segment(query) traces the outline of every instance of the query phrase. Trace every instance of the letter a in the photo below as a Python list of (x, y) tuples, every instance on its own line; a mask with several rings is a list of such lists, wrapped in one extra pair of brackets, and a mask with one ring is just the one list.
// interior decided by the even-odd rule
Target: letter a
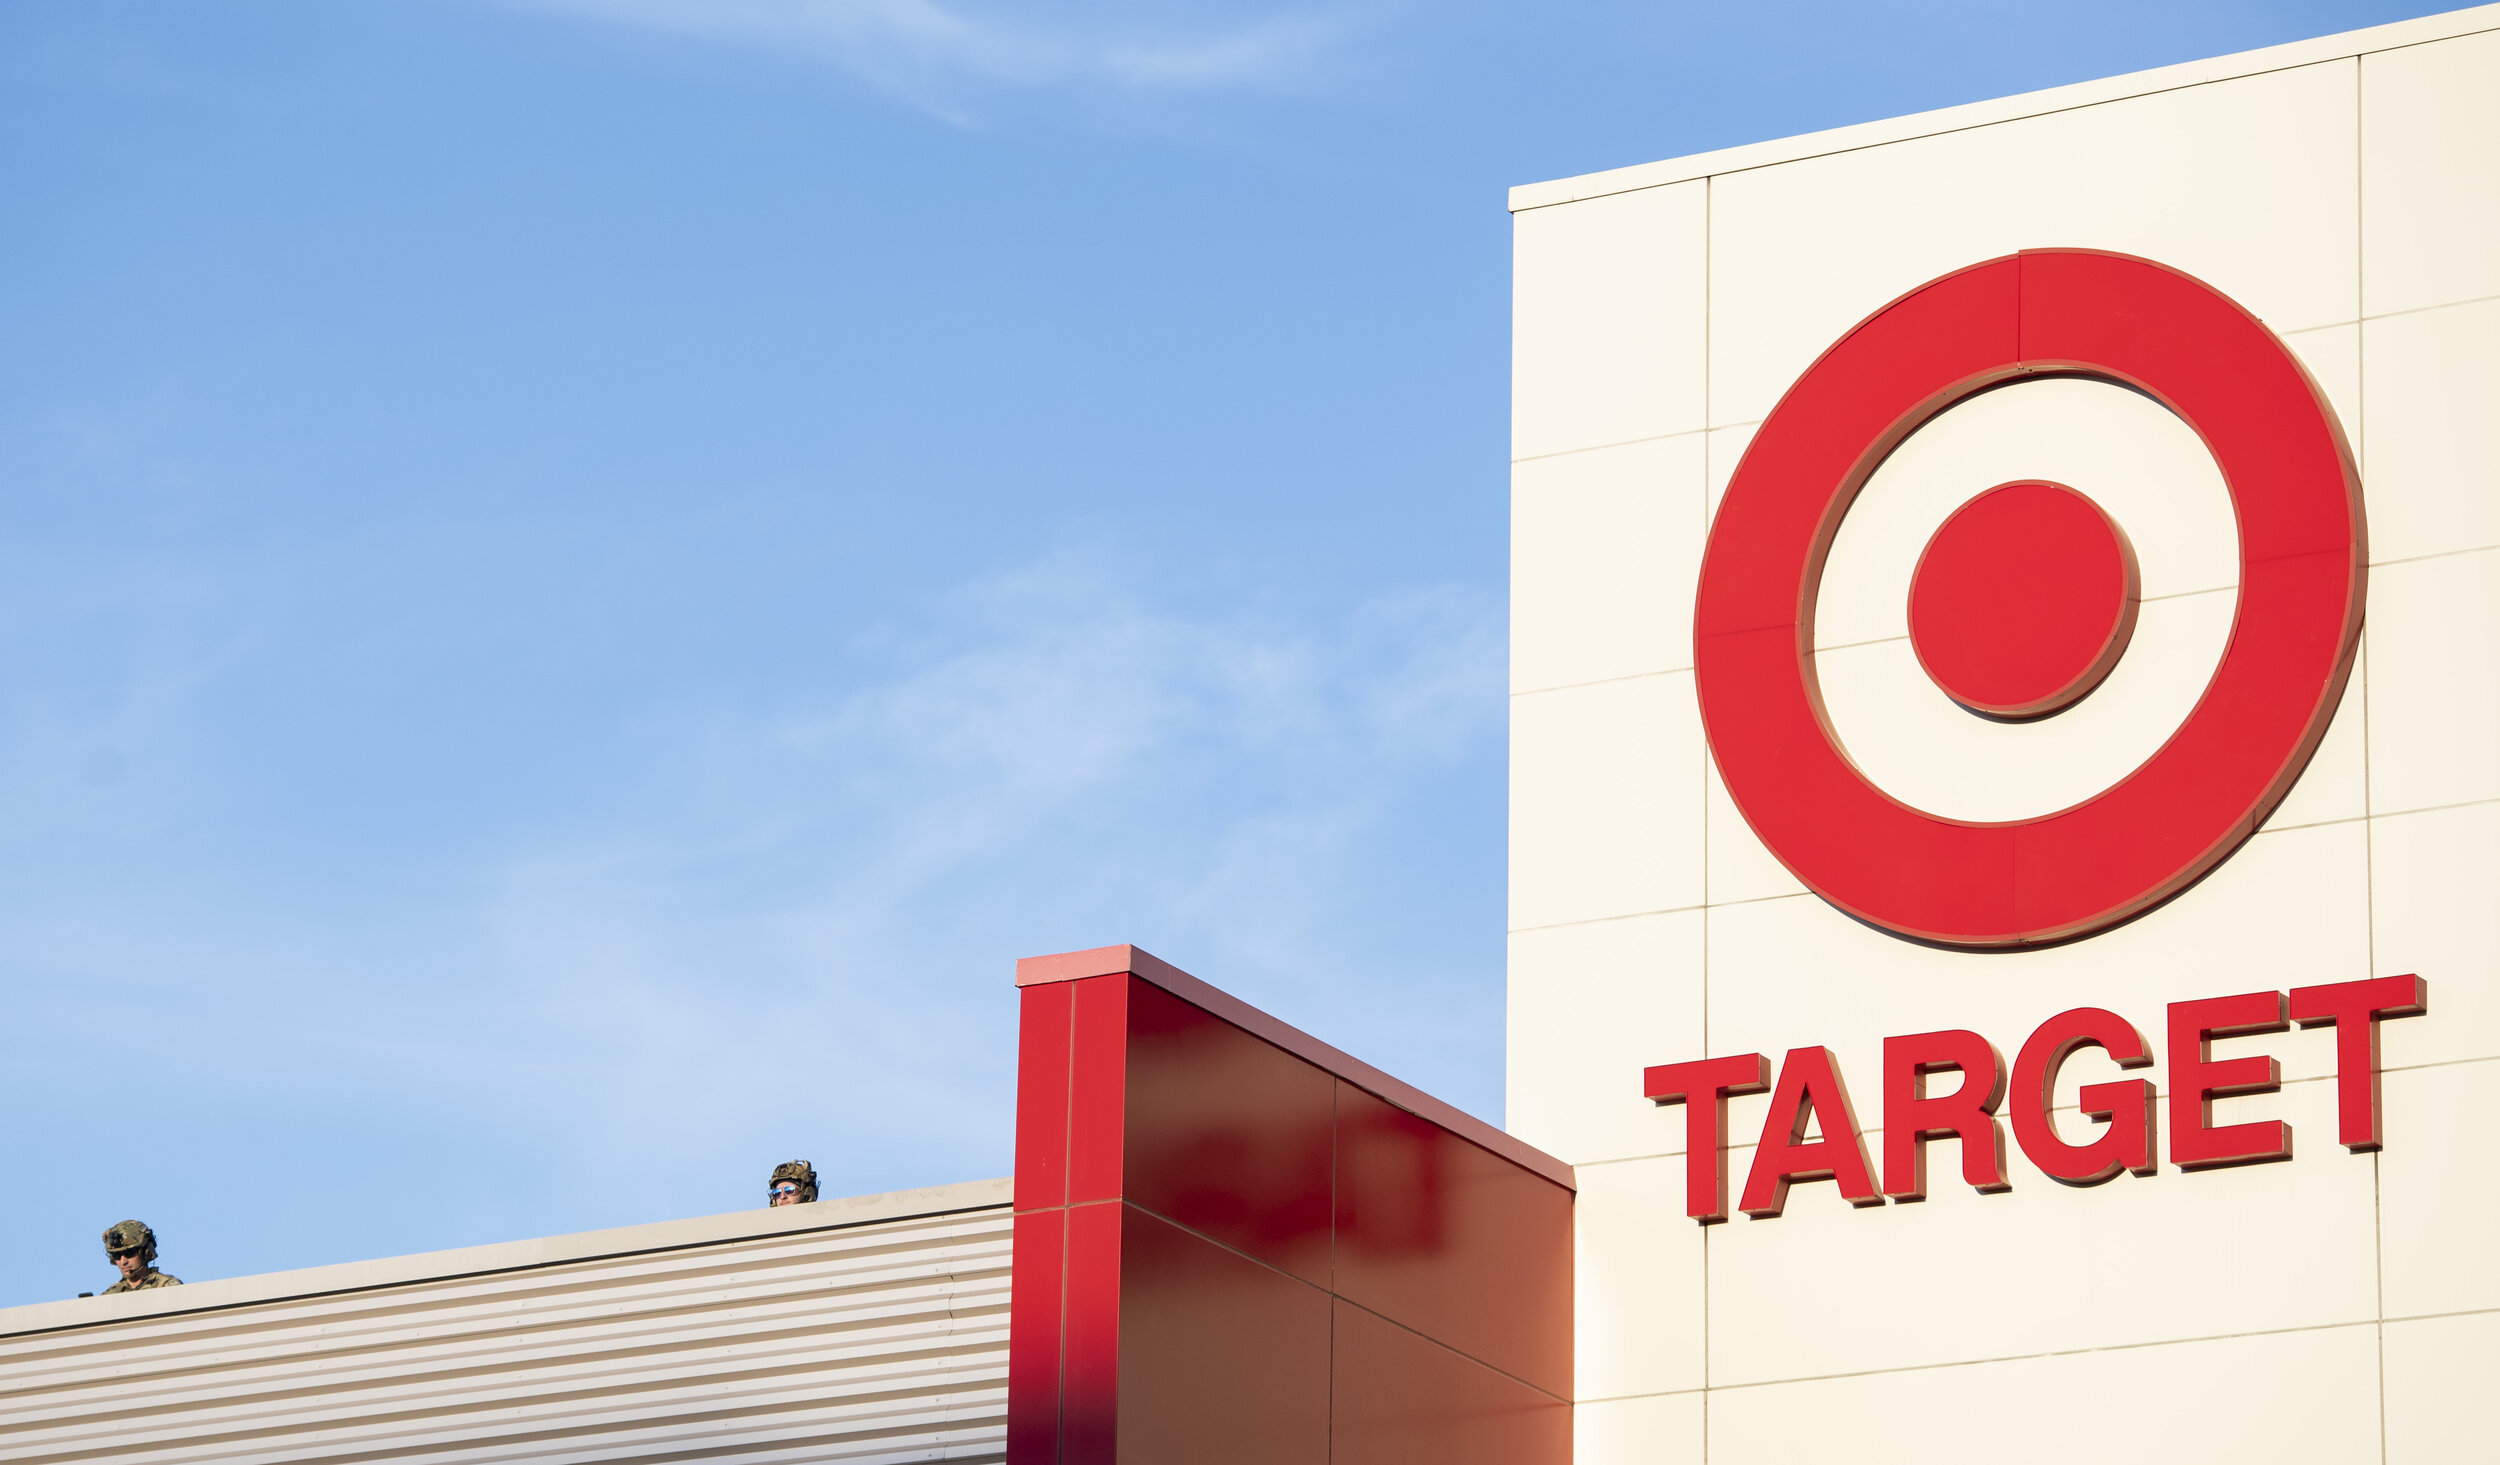
[[(1789, 1186), (1793, 1181), (1834, 1179), (1844, 1199), (1860, 1207), (1883, 1204), (1848, 1097), (1830, 1051), (1818, 1046), (1790, 1050), (1784, 1060), (1739, 1208), (1757, 1220), (1781, 1215)], [(1809, 1143), (1803, 1138), (1810, 1122), (1820, 1130), (1823, 1138)]]

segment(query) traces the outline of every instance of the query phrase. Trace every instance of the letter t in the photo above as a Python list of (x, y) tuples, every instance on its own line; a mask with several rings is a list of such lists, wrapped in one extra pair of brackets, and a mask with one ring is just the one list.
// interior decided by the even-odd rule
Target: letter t
[(1764, 1054), (1754, 1053), (1645, 1068), (1644, 1095), (1661, 1106), (1682, 1101), (1686, 1107), (1687, 1214), (1704, 1225), (1727, 1219), (1726, 1134), (1726, 1096), (1764, 1092), (1770, 1087), (1770, 1067)]

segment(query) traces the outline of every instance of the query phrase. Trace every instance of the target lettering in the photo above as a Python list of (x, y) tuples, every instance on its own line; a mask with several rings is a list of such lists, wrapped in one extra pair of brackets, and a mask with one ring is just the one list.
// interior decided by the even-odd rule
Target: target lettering
[(2217, 1123), (2215, 1101), (2272, 1094), (2281, 1088), (2281, 1062), (2272, 1052), (2216, 1056), (2214, 1043), (2323, 1027), (2333, 1029), (2338, 1142), (2353, 1153), (2373, 1152), (2383, 1144), (2378, 1024), (2428, 1012), (2427, 981), (2408, 975), (2176, 1002), (2165, 1013), (2167, 1060), (2160, 1091), (2149, 1077), (2124, 1077), (2081, 1085), (2067, 1129), (2086, 1125), (2092, 1136), (2079, 1142), (2062, 1134), (2056, 1109), (2059, 1080), (2071, 1060), (2092, 1051), (2124, 1073), (2155, 1068), (2156, 1054), (2136, 1025), (2106, 1008), (2075, 1008), (2044, 1020), (2025, 1040), (2009, 1068), (1997, 1046), (1975, 1031), (1945, 1030), (1885, 1039), (1879, 1079), (1882, 1166), (1877, 1168), (1837, 1056), (1821, 1045), (1790, 1049), (1775, 1070), (1766, 1054), (1750, 1052), (1645, 1068), (1642, 1095), (1654, 1105), (1685, 1110), (1687, 1216), (1706, 1225), (1728, 1219), (1729, 1100), (1769, 1092), (1737, 1207), (1757, 1221), (1782, 1216), (1794, 1185), (1826, 1181), (1854, 1208), (1921, 1201), (1930, 1194), (1930, 1145), (1951, 1142), (1959, 1182), (1984, 1195), (2011, 1191), (2006, 1138), (2046, 1179), (2075, 1188), (2158, 1174), (2163, 1118), (2167, 1116), (2169, 1163), (2184, 1172), (2288, 1160), (2293, 1156), (2292, 1126), (2277, 1117)]

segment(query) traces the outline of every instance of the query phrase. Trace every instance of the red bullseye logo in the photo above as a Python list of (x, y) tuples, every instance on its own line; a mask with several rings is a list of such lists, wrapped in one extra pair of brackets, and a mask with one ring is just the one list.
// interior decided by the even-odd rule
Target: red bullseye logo
[(2136, 559), (2123, 531), (2089, 498), (2063, 485), (2032, 480), (1991, 488), (1955, 512), (1931, 540), (1913, 573), (1909, 609), (1912, 646), (1924, 670), (1952, 699), (1979, 715), (2010, 721), (2031, 720), (2062, 710), (2091, 692), (2115, 665), (2132, 635), (2139, 601)]
[[(2350, 670), (2365, 599), (2366, 543), (2358, 479), (2334, 412), (2295, 357), (2262, 323), (2205, 283), (2151, 261), (2094, 251), (2039, 250), (1989, 261), (1929, 282), (1859, 324), (1805, 371), (1757, 431), (1724, 496), (1705, 550), (1695, 615), (1697, 685), (1707, 737), (1730, 793), (1763, 842), (1811, 889), (1852, 916), (1912, 939), (1961, 948), (2007, 949), (2084, 937), (2141, 913), (2195, 882), (2247, 839), (2295, 782), (2330, 722)], [(2084, 802), (2034, 818), (1988, 823), (1937, 816), (1892, 798), (1862, 775), (1835, 737), (1815, 676), (1813, 622), (1823, 565), (1849, 504), (1890, 451), (1934, 416), (1980, 391), (2028, 377), (2063, 375), (2111, 381), (2154, 398), (2200, 436), (2219, 469), (2237, 517), (2240, 574), (2235, 619), (2219, 664), (2189, 716), (2143, 765)], [(2086, 495), (2062, 484), (2023, 480), (1984, 491), (1953, 514), (1925, 548), (1909, 588), (1912, 649), (1936, 686), (1975, 714), (2013, 723), (2052, 716), (2090, 694), (2126, 652), (2139, 600), (2135, 558), (2124, 532)]]

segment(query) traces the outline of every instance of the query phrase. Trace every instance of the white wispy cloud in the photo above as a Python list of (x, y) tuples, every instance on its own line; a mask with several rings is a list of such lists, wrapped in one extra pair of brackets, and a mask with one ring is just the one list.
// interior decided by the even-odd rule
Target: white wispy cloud
[[(846, 1191), (1003, 1172), (1012, 1125), (1015, 956), (1132, 939), (1463, 1104), (1498, 1105), (1502, 604), (1494, 586), (1409, 586), (1337, 606), (1175, 589), (1122, 553), (1077, 550), (939, 590), (749, 692), (661, 686), (625, 725), (585, 721), (577, 743), (600, 773), (582, 797), (495, 813), (489, 792), (460, 821), (480, 834), (417, 864), (330, 844), (346, 867), (327, 879), (278, 851), (97, 831), (67, 789), (17, 811), (41, 819), (0, 892), (19, 1024), (0, 1046), (20, 1108), (9, 1134), (57, 1178), (61, 1210), (111, 1162), (76, 1138), (76, 1116), (109, 1101), (160, 1115), (176, 1158), (126, 1203), (182, 1229), (207, 1276), (587, 1227), (750, 1204), (763, 1166), (804, 1154)], [(91, 699), (35, 721), (0, 714), (0, 790), (76, 780), (55, 750), (124, 725), (178, 729), (254, 618), (230, 611), (168, 668), (143, 655)], [(378, 1229), (365, 1217), (301, 1239), (304, 1215), (345, 1215), (366, 1182), (430, 1197)], [(166, 592), (111, 611), (115, 625), (199, 620), (198, 595)], [(0, 1297), (59, 1290), (23, 1269), (0, 1268)], [(67, 873), (43, 886), (32, 845), (69, 846)], [(0, 1238), (67, 1224), (66, 1213), (21, 1217)], [(8, 664), (9, 600), (0, 595), (0, 668)]]
[(1171, 14), (1171, 7), (1005, 6), (931, 0), (518, 0), (535, 8), (714, 42), (762, 46), (819, 57), (892, 88), (925, 98), (931, 88), (962, 80), (1030, 86), (1091, 84), (1166, 91), (1298, 85), (1320, 74), (1355, 23), (1357, 10), (1344, 5), (1247, 14)]
[[(1402, 855), (1400, 819), (1469, 764), (1499, 755), (1504, 635), (1498, 598), (1479, 586), (1389, 592), (1340, 613), (1185, 613), (1131, 592), (1115, 557), (1061, 554), (942, 594), (850, 648), (864, 675), (836, 694), (773, 705), (674, 711), (644, 730), (645, 768), (599, 827), (552, 832), (512, 856), (493, 898), (487, 1046), (506, 1048), (510, 1062), (476, 1094), (486, 1105), (564, 1113), (574, 1154), (688, 1182), (656, 1149), (754, 1148), (775, 1132), (838, 1130), (848, 1169), (903, 1171), (933, 1155), (994, 1149), (1008, 1131), (1004, 1066), (966, 1072), (966, 1053), (1003, 1050), (1014, 1008), (1004, 983), (1014, 955), (1135, 938), (1261, 999), (1319, 1006), (1350, 988), (1429, 992), (1402, 1023), (1471, 1022), (1435, 971), (1354, 970), (1341, 937), (1376, 922), (1383, 857)], [(760, 1055), (797, 1054), (803, 1084)]]
[[(1336, 617), (1179, 614), (1124, 591), (1117, 563), (1063, 555), (949, 592), (912, 622), (882, 628), (857, 649), (864, 661), (891, 669), (821, 703), (677, 713), (647, 730), (648, 782), (618, 810), (621, 827), (529, 851), (511, 869), (513, 891), (607, 892), (610, 933), (646, 923), (673, 889), (736, 889), (775, 913), (770, 925), (830, 962), (871, 967), (929, 905), (959, 902), (970, 887), (1047, 890), (1088, 869), (1134, 880), (1133, 914), (1215, 908), (1209, 888), (1243, 885), (1254, 866), (1295, 866), (1306, 896), (1329, 890), (1331, 851), (1381, 819), (1388, 802), (1487, 747), (1500, 731), (1503, 646), (1498, 606), (1482, 591), (1447, 586), (1385, 594)], [(555, 944), (578, 960), (613, 940)]]

